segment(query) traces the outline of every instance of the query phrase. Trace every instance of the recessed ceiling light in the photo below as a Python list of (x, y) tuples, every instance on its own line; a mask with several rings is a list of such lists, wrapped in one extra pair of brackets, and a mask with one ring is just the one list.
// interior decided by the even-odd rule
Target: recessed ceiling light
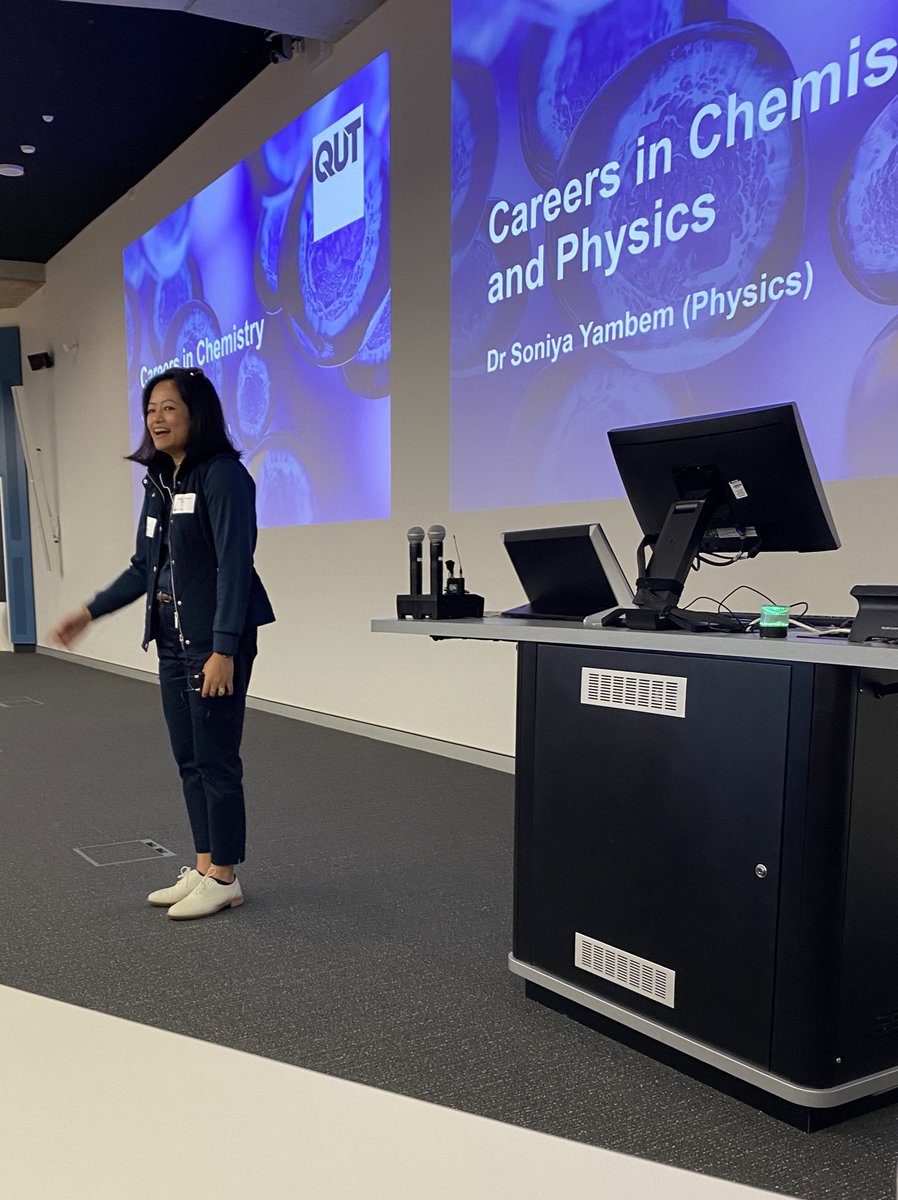
[(54, 115), (43, 115), (42, 120), (47, 123), (51, 123), (54, 119)]
[(21, 165), (7, 164), (0, 164), (0, 176), (15, 177), (24, 175), (24, 169)]
[(31, 154), (35, 153), (35, 148), (33, 145), (23, 144), (20, 147), (20, 151), (26, 154)]

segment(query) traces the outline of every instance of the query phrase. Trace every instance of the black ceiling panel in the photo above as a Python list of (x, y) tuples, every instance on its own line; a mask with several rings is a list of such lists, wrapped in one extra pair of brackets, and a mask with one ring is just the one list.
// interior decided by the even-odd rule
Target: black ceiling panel
[[(45, 263), (97, 216), (136, 184), (270, 63), (270, 46), (261, 30), (183, 13), (66, 3), (61, 0), (0, 0), (0, 163), (24, 166), (24, 177), (0, 177), (0, 259)], [(35, 146), (34, 154), (22, 154), (22, 143)], [(42, 120), (44, 113), (55, 117), (49, 125)]]

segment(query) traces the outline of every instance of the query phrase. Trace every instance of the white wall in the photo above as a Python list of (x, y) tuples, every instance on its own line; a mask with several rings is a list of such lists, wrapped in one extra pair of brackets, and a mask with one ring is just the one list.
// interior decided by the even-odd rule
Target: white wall
[[(502, 530), (599, 519), (630, 576), (639, 533), (624, 501), (452, 515), (448, 512), (449, 348), (449, 6), (390, 0), (314, 70), (307, 70), (299, 59), (270, 68), (145, 180), (47, 264), (47, 285), (12, 313), (0, 313), (0, 324), (20, 324), (24, 351), (54, 348), (55, 370), (25, 376), (35, 432), (53, 448), (62, 525), (63, 577), (50, 575), (43, 566), (35, 527), (35, 573), (40, 642), (61, 613), (85, 601), (124, 567), (133, 543), (128, 428), (121, 249), (384, 49), (392, 55), (393, 383), (393, 516), (391, 520), (261, 531), (256, 563), (278, 613), (279, 623), (262, 631), (252, 691), (261, 698), (507, 754), (513, 751), (514, 651), (505, 645), (397, 638), (369, 633), (369, 618), (393, 613), (395, 593), (407, 587), (407, 527), (442, 522), (457, 536), (469, 584), (495, 610), (523, 599), (500, 542)], [(806, 599), (817, 612), (853, 612), (848, 590), (855, 583), (895, 579), (895, 546), (889, 518), (898, 503), (898, 480), (831, 484), (827, 490), (845, 548), (833, 555), (764, 557), (723, 571), (704, 569), (693, 592), (722, 596), (738, 583), (749, 582), (783, 602)], [(92, 627), (78, 652), (111, 663), (145, 669), (153, 664), (139, 649), (141, 611), (137, 605)], [(78, 352), (63, 353), (62, 343), (78, 343)]]

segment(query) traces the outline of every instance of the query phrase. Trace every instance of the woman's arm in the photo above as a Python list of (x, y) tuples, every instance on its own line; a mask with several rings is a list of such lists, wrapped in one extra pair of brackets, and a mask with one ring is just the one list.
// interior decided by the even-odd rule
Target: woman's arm
[(148, 565), (147, 544), (151, 539), (146, 536), (147, 505), (145, 501), (137, 528), (135, 554), (131, 557), (129, 565), (109, 586), (98, 593), (85, 607), (92, 619), (112, 613), (145, 595), (147, 590), (147, 569)]
[(49, 639), (58, 646), (69, 648), (82, 634), (91, 620), (116, 611), (144, 595), (146, 591), (147, 569), (147, 543), (149, 539), (145, 535), (147, 511), (147, 504), (145, 500), (137, 530), (135, 552), (128, 566), (114, 582), (78, 610), (65, 616), (49, 634)]
[(254, 484), (243, 466), (235, 459), (223, 456), (210, 463), (204, 482), (204, 489), (218, 567), (216, 582), (216, 605), (213, 626), (213, 650), (224, 655), (234, 655), (245, 626), (251, 584), (256, 531)]

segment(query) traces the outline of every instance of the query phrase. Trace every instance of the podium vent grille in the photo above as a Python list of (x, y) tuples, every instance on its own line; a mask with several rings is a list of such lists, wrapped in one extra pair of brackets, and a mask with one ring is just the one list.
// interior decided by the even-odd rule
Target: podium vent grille
[(685, 712), (687, 678), (681, 677), (589, 668), (581, 668), (581, 703), (591, 705), (684, 718)]
[(575, 966), (627, 989), (636, 992), (670, 1008), (675, 1008), (675, 971), (581, 934), (575, 933)]

